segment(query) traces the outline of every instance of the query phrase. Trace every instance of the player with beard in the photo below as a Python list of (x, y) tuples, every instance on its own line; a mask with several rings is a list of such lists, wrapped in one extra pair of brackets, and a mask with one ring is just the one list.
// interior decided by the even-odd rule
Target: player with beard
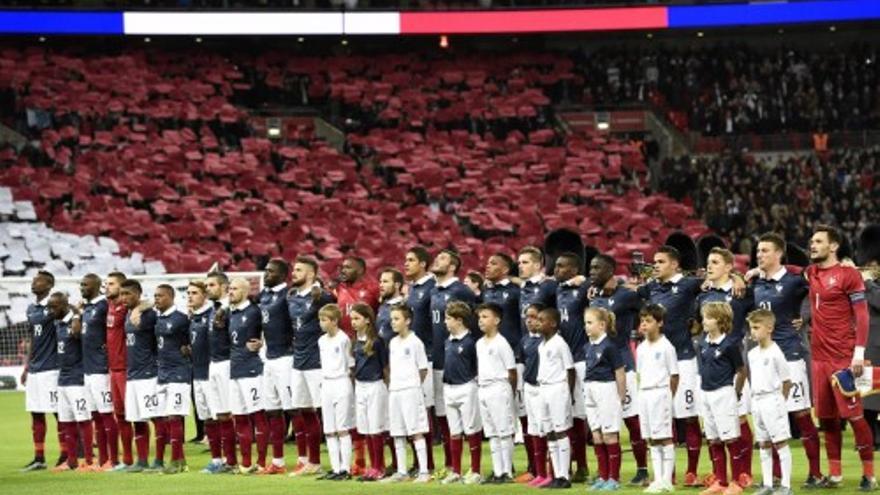
[(259, 295), (259, 306), (262, 316), (263, 329), (266, 345), (266, 358), (263, 376), (264, 380), (265, 404), (273, 455), (272, 463), (266, 468), (265, 475), (286, 473), (284, 457), (284, 442), (286, 434), (286, 424), (283, 411), (292, 409), (292, 398), (290, 383), (293, 365), (292, 348), (292, 324), (288, 310), (286, 297), (288, 289), (286, 282), (290, 269), (287, 263), (280, 259), (272, 259), (266, 265), (263, 276), (264, 288)]
[[(786, 243), (781, 236), (768, 232), (759, 238), (756, 255), (758, 263), (756, 277), (752, 278), (752, 285), (755, 306), (773, 312), (775, 321), (771, 337), (783, 352), (787, 362), (792, 386), (791, 391), (786, 400), (786, 405), (789, 415), (800, 431), (802, 444), (809, 463), (809, 474), (803, 488), (815, 488), (823, 478), (820, 466), (820, 446), (818, 431), (812, 418), (810, 386), (805, 358), (806, 352), (802, 336), (793, 322), (798, 318), (802, 302), (809, 292), (808, 284), (802, 275), (789, 272), (782, 264), (782, 259), (786, 250)], [(778, 460), (774, 460), (774, 467), (778, 465)]]
[(616, 332), (606, 333), (614, 343), (623, 361), (626, 378), (626, 394), (623, 401), (622, 417), (629, 432), (630, 441), (637, 468), (636, 476), (630, 481), (630, 485), (639, 486), (647, 486), (649, 482), (647, 466), (647, 445), (642, 436), (639, 416), (638, 391), (634, 359), (630, 345), (631, 332), (638, 325), (641, 300), (635, 292), (627, 288), (614, 277), (617, 265), (613, 257), (600, 253), (591, 260), (589, 271), (591, 286), (589, 293), (591, 307), (606, 309), (614, 313)]
[(229, 279), (225, 274), (218, 272), (210, 272), (206, 279), (206, 290), (211, 308), (208, 320), (208, 348), (210, 355), (210, 362), (208, 370), (208, 388), (207, 399), (212, 413), (216, 415), (219, 426), (222, 450), (225, 456), (225, 464), (214, 466), (214, 470), (208, 470), (208, 474), (215, 474), (225, 472), (237, 472), (236, 436), (229, 399), (230, 377), (230, 340), (228, 330), (229, 302), (228, 295)]
[(293, 326), (293, 367), (291, 384), (293, 420), (298, 452), (298, 463), (291, 476), (313, 475), (320, 472), (320, 446), (322, 429), (317, 410), (321, 404), (320, 387), (322, 376), (318, 341), (323, 333), (319, 325), (318, 312), (324, 306), (335, 302), (335, 298), (323, 289), (317, 281), (318, 271), (318, 262), (312, 257), (300, 256), (295, 259), (292, 276), (291, 288), (287, 298), (288, 310)]
[(877, 485), (873, 470), (873, 437), (870, 427), (864, 418), (862, 401), (858, 395), (848, 398), (832, 389), (831, 376), (841, 369), (850, 368), (854, 376), (860, 377), (864, 370), (864, 353), (868, 335), (869, 317), (864, 284), (858, 269), (839, 263), (837, 252), (841, 244), (841, 236), (835, 228), (828, 226), (817, 226), (810, 241), (810, 256), (812, 264), (807, 268), (805, 275), (809, 283), (809, 299), (812, 317), (812, 337), (811, 341), (812, 375), (816, 412), (825, 437), (826, 452), (829, 463), (829, 477), (824, 479), (820, 485), (830, 487), (840, 486), (842, 479), (841, 453), (842, 441), (840, 418), (848, 420), (854, 433), (856, 448), (862, 462), (863, 474), (860, 484), (860, 490), (873, 491)]
[(133, 465), (133, 448), (134, 432), (132, 424), (126, 420), (125, 403), (127, 376), (127, 352), (125, 327), (128, 311), (120, 296), (121, 284), (126, 280), (126, 276), (120, 272), (110, 272), (106, 278), (105, 297), (107, 298), (108, 306), (106, 324), (106, 339), (107, 355), (110, 378), (110, 385), (111, 399), (116, 422), (122, 447), (122, 462), (116, 465), (115, 470), (122, 471)]
[[(31, 415), (31, 424), (34, 449), (34, 459), (24, 467), (22, 471), (46, 470), (45, 451), (45, 440), (47, 428), (45, 413), (55, 413), (57, 424), (58, 378), (59, 373), (55, 327), (55, 320), (48, 310), (49, 295), (54, 285), (54, 275), (45, 271), (40, 271), (32, 278), (31, 291), (36, 297), (36, 301), (27, 307), (27, 316), (30, 338), (28, 359), (20, 379), (25, 388), (26, 409)], [(66, 464), (64, 432), (58, 424), (58, 440), (61, 453), (56, 466)]]
[(387, 267), (380, 272), (379, 279), (379, 294), (380, 304), (376, 316), (376, 329), (380, 337), (385, 341), (386, 346), (395, 335), (390, 325), (390, 311), (397, 304), (403, 302), (403, 296), (402, 291), (405, 281), (402, 273), (393, 268)]
[(585, 403), (582, 389), (585, 377), (585, 357), (582, 352), (588, 339), (584, 330), (584, 311), (589, 303), (587, 295), (590, 286), (578, 282), (581, 264), (581, 259), (576, 253), (566, 252), (558, 256), (555, 264), (554, 275), (558, 283), (556, 295), (556, 304), (560, 317), (558, 333), (568, 345), (572, 354), (576, 376), (573, 395), (572, 426), (569, 431), (572, 457), (576, 464), (577, 469), (571, 479), (571, 483), (584, 483), (588, 475), (588, 468), (586, 460), (586, 436), (587, 432)]
[(113, 414), (113, 406), (110, 385), (107, 350), (107, 324), (108, 304), (105, 297), (100, 294), (101, 278), (94, 274), (87, 274), (81, 280), (80, 289), (83, 300), (80, 316), (74, 324), (79, 327), (83, 349), (86, 397), (93, 420), (99, 454), (99, 465), (105, 470), (112, 470), (118, 463), (118, 430)]
[[(443, 371), (445, 359), (445, 343), (448, 338), (449, 334), (445, 321), (445, 312), (447, 304), (453, 301), (461, 301), (472, 307), (476, 301), (474, 293), (455, 276), (461, 267), (461, 260), (456, 252), (446, 249), (436, 255), (430, 269), (436, 281), (430, 297), (430, 306), (432, 322), (432, 345), (428, 347), (433, 367), (433, 373), (428, 375), (427, 381), (432, 381), (433, 394), (437, 421), (440, 429), (445, 457), (445, 467), (447, 472), (437, 473), (439, 479), (445, 478), (452, 465), (452, 459), (449, 427), (445, 417), (445, 402), (443, 398)], [(473, 326), (472, 321), (468, 326)]]

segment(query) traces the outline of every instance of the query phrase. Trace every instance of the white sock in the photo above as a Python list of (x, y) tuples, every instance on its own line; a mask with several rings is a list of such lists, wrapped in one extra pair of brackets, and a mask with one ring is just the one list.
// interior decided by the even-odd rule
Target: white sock
[(512, 459), (514, 444), (514, 438), (511, 436), (501, 438), (502, 454), (502, 466), (503, 474), (506, 474), (512, 477)]
[(672, 485), (673, 474), (675, 466), (675, 444), (663, 445), (663, 479), (666, 485)]
[(772, 449), (762, 447), (759, 451), (760, 461), (762, 473), (762, 483), (763, 487), (772, 488), (773, 486), (773, 476), (772, 472), (773, 466), (772, 453)]
[(341, 462), (340, 471), (346, 472), (350, 470), (352, 455), (352, 440), (351, 435), (347, 434), (339, 437), (340, 458)]
[(407, 474), (407, 447), (406, 443), (405, 438), (401, 437), (394, 437), (394, 446), (396, 454), (397, 460), (397, 472), (401, 474)]
[(414, 440), (414, 445), (416, 452), (419, 469), (420, 474), (428, 474), (427, 454), (427, 450), (425, 438), (421, 436), (421, 438)]
[(569, 479), (569, 473), (571, 458), (571, 450), (569, 437), (565, 436), (558, 440), (558, 446), (560, 465), (561, 468), (560, 477), (565, 479)]
[(339, 459), (340, 449), (339, 438), (335, 436), (327, 435), (326, 438), (328, 453), (330, 459), (332, 472), (336, 473), (339, 472)]
[(561, 470), (559, 458), (558, 442), (555, 440), (548, 440), (548, 454), (549, 454), (553, 471), (551, 478), (559, 478), (560, 468)]
[(654, 481), (661, 481), (664, 479), (663, 472), (663, 466), (664, 462), (663, 456), (664, 454), (663, 449), (664, 445), (652, 445), (650, 448), (652, 466), (654, 473)]
[(780, 461), (780, 465), (782, 477), (781, 482), (781, 486), (787, 488), (791, 488), (792, 462), (792, 458), (790, 449), (788, 445), (785, 445), (777, 450)]
[(503, 465), (501, 441), (499, 437), (489, 437), (489, 443), (493, 470), (492, 474), (499, 477), (502, 473), (502, 465)]

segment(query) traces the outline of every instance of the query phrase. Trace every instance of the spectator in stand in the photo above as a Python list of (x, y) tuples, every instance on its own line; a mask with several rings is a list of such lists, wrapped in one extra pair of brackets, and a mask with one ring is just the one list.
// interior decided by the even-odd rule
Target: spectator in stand
[(880, 172), (880, 148), (861, 149), (833, 150), (826, 154), (811, 154), (775, 159), (763, 159), (743, 154), (727, 154), (695, 159), (687, 156), (675, 159), (667, 159), (662, 165), (661, 190), (678, 200), (689, 199), (708, 226), (730, 240), (733, 250), (740, 254), (750, 254), (756, 232), (776, 231), (784, 234), (787, 241), (806, 247), (813, 225), (824, 223), (837, 225), (851, 240), (869, 223), (869, 213), (880, 208), (880, 191), (874, 185)]

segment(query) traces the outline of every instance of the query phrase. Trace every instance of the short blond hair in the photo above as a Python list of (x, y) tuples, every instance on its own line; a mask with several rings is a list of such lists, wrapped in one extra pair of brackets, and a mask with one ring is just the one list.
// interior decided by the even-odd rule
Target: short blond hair
[(701, 313), (703, 319), (713, 319), (718, 321), (719, 330), (723, 333), (729, 333), (732, 331), (733, 323), (733, 311), (731, 306), (729, 303), (716, 301), (717, 302), (710, 302), (702, 306)]
[(772, 311), (766, 309), (760, 308), (762, 309), (757, 309), (749, 313), (747, 317), (747, 322), (751, 325), (764, 324), (768, 325), (771, 329), (775, 327), (775, 322), (776, 318)]
[(319, 318), (322, 317), (332, 320), (338, 323), (342, 317), (342, 313), (340, 307), (336, 304), (329, 304), (322, 306), (318, 313)]

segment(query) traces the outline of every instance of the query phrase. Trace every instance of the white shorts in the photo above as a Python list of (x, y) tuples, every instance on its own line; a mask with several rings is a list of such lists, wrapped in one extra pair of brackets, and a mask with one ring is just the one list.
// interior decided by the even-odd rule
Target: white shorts
[(190, 413), (190, 403), (191, 385), (188, 383), (182, 383), (172, 382), (170, 383), (157, 384), (157, 394), (158, 400), (157, 413), (159, 417), (182, 416), (188, 416)]
[(478, 387), (478, 393), (480, 417), (483, 427), (483, 432), (486, 437), (504, 437), (513, 436), (515, 432), (515, 423), (513, 405), (513, 393), (509, 382), (498, 382)]
[(749, 381), (747, 378), (744, 382), (740, 397), (737, 403), (737, 412), (740, 417), (747, 416), (751, 413), (751, 393)]
[(292, 410), (291, 376), (293, 364), (293, 356), (283, 356), (275, 359), (269, 359), (265, 361), (263, 375), (264, 380), (265, 404), (266, 410), (272, 411), (285, 410)]
[(388, 394), (387, 387), (381, 379), (371, 382), (355, 381), (355, 404), (356, 430), (363, 435), (375, 435), (387, 431), (388, 411)]
[(753, 416), (753, 420), (755, 427), (755, 437), (757, 441), (762, 442), (772, 441), (774, 443), (785, 441), (791, 438), (790, 427), (788, 417), (788, 411), (785, 405), (785, 399), (781, 392), (775, 393), (771, 393), (758, 396), (752, 398)]
[(669, 387), (640, 390), (639, 415), (640, 430), (644, 438), (651, 440), (663, 440), (672, 438), (672, 421), (673, 397)]
[[(432, 367), (432, 364), (429, 360), (428, 365), (428, 371), (424, 379), (421, 384), (423, 395), (423, 402), (426, 408), (435, 407), (434, 377), (434, 371)], [(442, 382), (442, 375), (441, 377), (441, 384)], [(436, 415), (436, 408), (435, 413)]]
[(542, 434), (541, 423), (541, 400), (540, 387), (526, 383), (523, 389), (523, 401), (527, 419), (527, 434), (538, 436)]
[(195, 408), (198, 419), (203, 421), (216, 419), (216, 417), (211, 410), (208, 398), (210, 386), (209, 380), (193, 380), (193, 387)]
[(586, 363), (583, 361), (574, 362), (574, 367), (576, 374), (574, 389), (573, 393), (574, 395), (573, 399), (574, 401), (572, 408), (572, 417), (580, 419), (586, 419), (586, 406), (584, 402), (584, 393), (583, 388), (586, 370)]
[(90, 412), (109, 413), (113, 412), (113, 406), (110, 388), (110, 374), (88, 374), (84, 376), (85, 393)]
[(424, 403), (424, 394), (422, 389), (416, 387), (389, 392), (389, 431), (391, 436), (396, 437), (410, 436), (427, 433), (429, 429), (427, 413), (427, 409)]
[(572, 400), (568, 384), (566, 381), (553, 384), (544, 384), (539, 386), (540, 404), (541, 434), (546, 435), (550, 433), (565, 433), (572, 427)]
[(689, 418), (699, 416), (699, 397), (701, 380), (698, 372), (696, 358), (682, 360), (678, 360), (679, 383), (674, 397), (673, 408), (673, 412), (674, 418)]
[(431, 381), (432, 397), (427, 403), (427, 407), (434, 407), (435, 416), (445, 416), (446, 412), (444, 396), (443, 370), (431, 370), (432, 372), (428, 373), (425, 382)]
[(233, 415), (245, 415), (254, 413), (265, 409), (264, 403), (263, 378), (261, 374), (260, 376), (230, 379), (229, 398), (230, 410)]
[(25, 385), (26, 411), (38, 413), (56, 413), (58, 410), (58, 386), (59, 370), (50, 370), (33, 373), (28, 373)]
[(158, 409), (157, 382), (157, 378), (148, 378), (150, 379), (130, 380), (126, 381), (125, 396), (125, 419), (129, 422), (144, 422), (157, 416)]
[(324, 378), (322, 383), (321, 404), (321, 412), (323, 431), (326, 434), (345, 432), (353, 428), (354, 393), (350, 377), (342, 377), (330, 379)]
[(808, 377), (806, 362), (802, 359), (795, 361), (787, 361), (792, 385), (788, 398), (786, 402), (787, 411), (792, 412), (811, 409), (811, 393), (809, 375)]
[(208, 395), (207, 396), (210, 410), (215, 416), (231, 413), (230, 400), (230, 360), (215, 362), (212, 361), (209, 365)]
[(88, 403), (84, 386), (58, 386), (58, 422), (79, 422), (91, 420), (91, 413), (88, 407)]
[(711, 391), (702, 391), (702, 399), (701, 404), (704, 433), (707, 440), (720, 440), (724, 442), (738, 438), (740, 434), (740, 424), (737, 412), (737, 398), (733, 384)]
[(321, 385), (323, 378), (321, 369), (305, 370), (292, 369), (291, 374), (291, 404), (293, 409), (315, 409), (321, 407)]
[(451, 436), (457, 436), (462, 434), (470, 435), (481, 430), (482, 426), (477, 382), (471, 381), (464, 384), (453, 385), (444, 383), (444, 396), (446, 416)]
[(625, 375), (626, 379), (626, 395), (624, 398), (622, 406), (622, 418), (629, 418), (639, 414), (639, 396), (637, 375), (635, 371), (627, 371)]
[(604, 434), (615, 433), (619, 432), (622, 419), (622, 408), (616, 382), (603, 382), (592, 381), (584, 383), (584, 399), (589, 427), (593, 431), (599, 431)]

